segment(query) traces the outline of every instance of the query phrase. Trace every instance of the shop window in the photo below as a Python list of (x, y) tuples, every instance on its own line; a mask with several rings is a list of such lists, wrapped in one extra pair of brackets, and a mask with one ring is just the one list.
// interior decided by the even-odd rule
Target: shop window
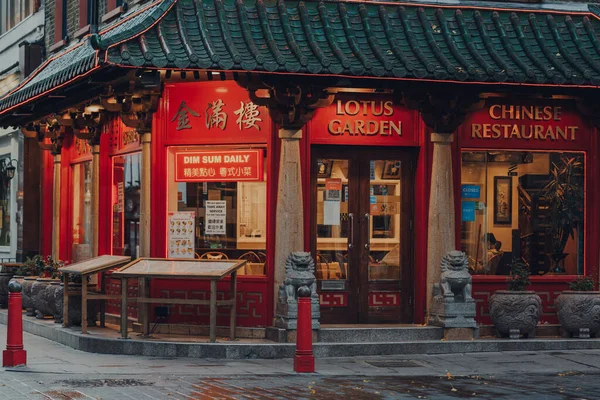
[[(168, 257), (175, 257), (209, 259), (244, 259), (248, 261), (245, 267), (238, 272), (243, 275), (264, 275), (266, 259), (266, 200), (267, 194), (266, 169), (266, 158), (263, 149), (237, 149), (213, 147), (195, 147), (191, 148), (171, 148), (169, 152), (169, 190), (167, 231), (166, 236)], [(212, 167), (201, 166), (202, 160), (212, 162)], [(237, 160), (230, 157), (242, 157)]]
[(532, 275), (557, 274), (584, 274), (584, 248), (585, 154), (573, 152), (483, 151), (462, 151), (461, 190), (461, 238), (462, 250), (468, 254), (471, 272), (475, 274), (508, 275), (512, 258), (521, 258), (529, 267)]
[(138, 257), (139, 243), (141, 167), (141, 153), (135, 153), (127, 155), (112, 157), (113, 167), (113, 173), (111, 203), (113, 217), (112, 222), (112, 254), (117, 255), (131, 256), (134, 259)]
[(0, 35), (11, 29), (34, 12), (34, 0), (0, 0)]
[(72, 222), (72, 261), (75, 262), (90, 258), (92, 253), (92, 229), (91, 212), (92, 174), (91, 161), (73, 165), (72, 169), (73, 183)]

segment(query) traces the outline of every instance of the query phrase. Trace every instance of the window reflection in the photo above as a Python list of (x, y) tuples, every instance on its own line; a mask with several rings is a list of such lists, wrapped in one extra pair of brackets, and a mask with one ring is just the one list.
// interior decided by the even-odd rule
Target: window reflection
[(138, 257), (139, 244), (140, 204), (141, 168), (141, 153), (134, 153), (128, 155), (113, 157), (113, 175), (112, 198), (113, 226), (112, 230), (113, 254), (120, 255), (130, 256), (134, 259)]
[(73, 190), (72, 239), (72, 258), (73, 262), (81, 261), (90, 258), (92, 253), (91, 246), (92, 235), (91, 216), (91, 194), (92, 188), (91, 165), (91, 161), (73, 165)]
[(552, 273), (582, 274), (584, 270), (584, 241), (585, 157), (583, 153), (567, 152), (479, 151), (463, 151), (462, 156), (461, 189), (462, 221), (462, 248), (469, 256), (471, 272), (477, 274), (508, 275), (512, 257), (520, 258), (526, 262), (534, 276)]

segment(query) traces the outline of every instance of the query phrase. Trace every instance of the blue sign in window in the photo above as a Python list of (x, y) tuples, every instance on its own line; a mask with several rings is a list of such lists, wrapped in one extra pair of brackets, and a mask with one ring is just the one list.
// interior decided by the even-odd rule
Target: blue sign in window
[(466, 185), (462, 185), (462, 198), (467, 198), (476, 199), (480, 198), (481, 192), (481, 190), (480, 185), (468, 185), (464, 184)]
[(462, 205), (462, 221), (465, 222), (474, 222), (475, 220), (475, 202), (468, 201), (464, 202), (463, 200)]

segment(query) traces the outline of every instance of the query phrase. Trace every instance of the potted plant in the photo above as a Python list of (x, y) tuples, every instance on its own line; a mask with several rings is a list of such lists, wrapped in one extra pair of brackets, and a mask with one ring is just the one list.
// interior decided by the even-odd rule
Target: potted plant
[(509, 337), (516, 340), (522, 336), (529, 338), (534, 338), (536, 327), (540, 317), (541, 311), (541, 299), (535, 292), (526, 290), (530, 283), (530, 274), (529, 267), (520, 259), (513, 259), (510, 267), (510, 274), (508, 280), (508, 290), (496, 291), (489, 301), (489, 306), (491, 318), (496, 328), (498, 337)]
[(565, 272), (564, 265), (564, 260), (568, 254), (563, 253), (569, 238), (573, 238), (583, 218), (584, 195), (583, 188), (583, 163), (581, 157), (571, 157), (567, 155), (562, 155), (558, 163), (554, 163), (550, 173), (550, 180), (543, 189), (541, 194), (545, 198), (550, 213), (549, 217), (552, 222), (548, 231), (551, 240), (552, 250), (551, 257), (554, 263), (552, 271), (558, 273)]
[(595, 291), (595, 286), (593, 278), (589, 276), (581, 276), (569, 284), (569, 290), (561, 293), (558, 297), (555, 302), (558, 318), (560, 322), (563, 337), (574, 337), (585, 338), (596, 337), (600, 331), (600, 291)]

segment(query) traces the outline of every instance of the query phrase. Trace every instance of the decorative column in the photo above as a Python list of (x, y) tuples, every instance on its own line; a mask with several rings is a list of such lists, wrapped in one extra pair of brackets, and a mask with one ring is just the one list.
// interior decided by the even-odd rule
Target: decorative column
[(428, 224), (427, 281), (427, 306), (429, 311), (432, 295), (433, 285), (440, 282), (440, 263), (444, 255), (455, 248), (455, 217), (451, 144), (454, 139), (454, 134), (432, 133), (431, 140), (433, 147), (433, 153)]
[(427, 257), (427, 295), (426, 299), (427, 313), (426, 320), (428, 320), (431, 309), (433, 289), (434, 284), (440, 284), (440, 266), (443, 258), (447, 252), (455, 249), (455, 216), (453, 182), (452, 150), (451, 145), (454, 139), (453, 133), (463, 122), (467, 113), (483, 107), (484, 101), (479, 98), (479, 94), (468, 90), (458, 91), (424, 91), (420, 88), (407, 89), (403, 94), (405, 102), (409, 107), (419, 111), (423, 121), (431, 132), (431, 140), (433, 147), (432, 174), (431, 178), (428, 226)]
[(150, 231), (151, 215), (150, 217), (151, 197), (151, 132), (145, 132), (141, 134), (142, 152), (141, 188), (140, 201), (140, 246), (139, 257), (150, 257), (150, 244), (151, 238)]
[(300, 154), (300, 146), (299, 142), (302, 137), (302, 129), (279, 129), (279, 136), (281, 143), (281, 148), (278, 185), (277, 208), (276, 213), (275, 256), (274, 281), (275, 299), (278, 299), (278, 291), (286, 276), (285, 262), (290, 253), (304, 251), (303, 205)]
[(61, 155), (59, 151), (53, 153), (54, 159), (54, 167), (53, 190), (53, 215), (52, 222), (53, 220), (52, 231), (52, 259), (57, 260), (61, 257), (59, 256), (60, 246), (60, 216), (61, 182)]
[(100, 155), (100, 148), (99, 141), (95, 140), (90, 140), (92, 147), (92, 213), (92, 257), (98, 257), (99, 235), (99, 193), (100, 167), (99, 163)]
[[(302, 182), (300, 156), (300, 140), (302, 136), (302, 128), (311, 118), (317, 108), (330, 105), (334, 97), (323, 88), (315, 86), (301, 86), (277, 77), (268, 77), (269, 81), (258, 82), (238, 81), (238, 84), (246, 87), (253, 102), (268, 107), (271, 118), (278, 124), (281, 144), (276, 211), (276, 231), (273, 236), (274, 240), (269, 244), (275, 248), (274, 261), (274, 325), (277, 329), (296, 330), (297, 306), (295, 275), (299, 274), (303, 276), (304, 282), (311, 277), (314, 281), (314, 264), (310, 253), (304, 253), (304, 209), (302, 193), (303, 186)], [(320, 312), (316, 290), (316, 283), (310, 286), (312, 307), (312, 329), (318, 329)], [(278, 337), (273, 339), (287, 341), (287, 338)], [(266, 91), (270, 94), (267, 96), (259, 94)], [(288, 285), (282, 285), (288, 277)], [(286, 260), (289, 265), (286, 269)]]

